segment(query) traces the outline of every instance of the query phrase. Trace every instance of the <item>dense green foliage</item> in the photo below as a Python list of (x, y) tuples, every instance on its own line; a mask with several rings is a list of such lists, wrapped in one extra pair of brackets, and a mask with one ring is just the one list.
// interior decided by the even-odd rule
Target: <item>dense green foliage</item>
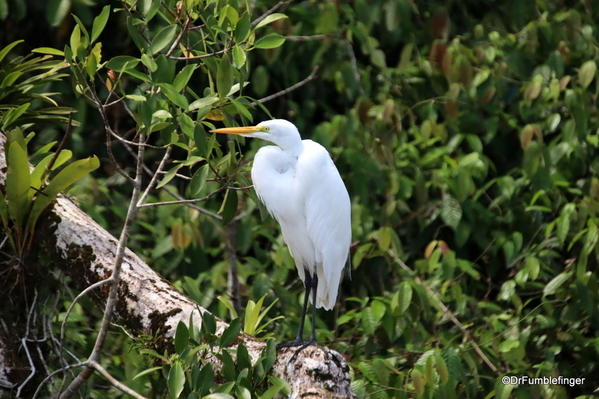
[[(85, 152), (104, 145), (98, 104), (117, 103), (106, 108), (112, 129), (131, 141), (139, 133), (149, 134), (153, 146), (175, 145), (167, 172), (148, 202), (208, 197), (200, 209), (176, 205), (143, 208), (129, 246), (174, 284), (217, 316), (229, 321), (233, 304), (216, 298), (227, 293), (227, 274), (232, 254), (237, 261), (243, 308), (266, 295), (265, 307), (276, 301), (266, 317), (286, 316), (266, 328), (278, 341), (293, 339), (297, 326), (303, 289), (274, 219), (267, 216), (248, 187), (252, 154), (264, 143), (247, 140), (219, 143), (207, 131), (215, 125), (256, 123), (271, 116), (292, 120), (304, 135), (322, 143), (331, 152), (352, 197), (353, 238), (351, 279), (344, 281), (336, 311), (318, 313), (317, 340), (345, 355), (352, 367), (355, 393), (361, 398), (443, 397), (448, 398), (572, 398), (591, 394), (599, 385), (599, 283), (598, 279), (599, 143), (597, 62), (599, 55), (599, 9), (590, 2), (568, 5), (558, 1), (463, 1), (422, 3), (405, 0), (291, 2), (257, 25), (249, 23), (278, 2), (257, 1), (251, 12), (243, 1), (184, 1), (178, 12), (175, 0), (160, 2), (124, 1), (119, 12), (87, 8), (88, 20), (76, 21), (61, 51), (37, 50), (63, 56), (71, 65), (72, 91), (89, 102), (63, 95), (64, 104), (79, 108), (72, 146)], [(115, 234), (120, 229), (130, 188), (108, 163), (112, 155), (124, 170), (134, 167), (128, 153), (116, 144), (112, 154), (102, 151), (104, 171), (82, 182), (79, 194), (85, 210)], [(145, 395), (162, 395), (147, 388), (160, 379), (159, 373), (132, 378), (149, 366), (119, 335), (108, 370)], [(585, 378), (582, 384), (503, 385), (502, 376)], [(276, 93), (308, 77), (316, 65), (318, 78), (261, 106), (251, 106), (255, 99)], [(88, 338), (73, 329), (68, 335), (83, 357)], [(92, 305), (76, 312), (85, 328), (93, 327)], [(146, 164), (155, 169), (165, 150), (149, 149)], [(185, 30), (184, 14), (203, 29)], [(101, 387), (91, 387), (90, 397), (102, 397)]]

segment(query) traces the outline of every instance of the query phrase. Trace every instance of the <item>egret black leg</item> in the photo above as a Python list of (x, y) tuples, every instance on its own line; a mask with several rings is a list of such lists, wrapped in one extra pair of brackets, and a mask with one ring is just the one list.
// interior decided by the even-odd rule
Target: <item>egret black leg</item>
[[(300, 320), (300, 323), (296, 340), (298, 344), (303, 342), (303, 334), (305, 319), (307, 313), (307, 309), (309, 297), (312, 287), (312, 283), (313, 279), (308, 270), (305, 270), (305, 287), (306, 291), (303, 304), (302, 312)], [(314, 305), (312, 309), (315, 309)]]
[(316, 343), (315, 331), (316, 317), (316, 298), (318, 283), (318, 277), (316, 273), (315, 273), (311, 280), (312, 300), (312, 319), (311, 334), (310, 341), (307, 342)]
[[(316, 317), (316, 305), (315, 307), (318, 282), (318, 278), (316, 274), (312, 275), (305, 269), (305, 286), (306, 290), (297, 338), (294, 342), (278, 344), (277, 348), (290, 347), (299, 347), (294, 353), (289, 360), (289, 362), (293, 362), (297, 355), (304, 349), (309, 346), (316, 346), (324, 350), (321, 346), (316, 343), (315, 333)], [(303, 333), (309, 297), (312, 293), (312, 322), (310, 338), (308, 341), (303, 341)]]
[[(276, 346), (280, 348), (285, 347), (292, 347), (301, 346), (305, 343), (303, 340), (303, 334), (305, 322), (305, 317), (306, 317), (309, 298), (311, 292), (313, 287), (313, 277), (306, 268), (305, 270), (305, 283), (304, 281), (306, 291), (303, 304), (302, 312), (300, 318), (300, 322), (297, 336), (295, 341), (288, 343), (281, 343)], [(315, 297), (312, 298), (315, 299)]]

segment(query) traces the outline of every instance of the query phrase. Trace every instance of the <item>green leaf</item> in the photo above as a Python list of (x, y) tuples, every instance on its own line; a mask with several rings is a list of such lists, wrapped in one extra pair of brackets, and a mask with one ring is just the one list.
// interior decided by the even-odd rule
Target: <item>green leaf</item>
[(230, 23), (230, 25), (233, 29), (235, 27), (239, 19), (239, 16), (237, 11), (234, 7), (227, 5), (229, 6), (225, 6), (225, 8), (226, 16)]
[(133, 41), (138, 48), (144, 53), (146, 53), (146, 50), (149, 46), (143, 35), (141, 33), (139, 27), (144, 23), (139, 19), (128, 16), (127, 19), (127, 28), (129, 36)]
[(385, 386), (389, 385), (389, 373), (390, 369), (387, 364), (385, 360), (379, 358), (375, 358), (372, 362), (372, 371), (376, 374), (378, 383)]
[(238, 100), (231, 98), (230, 100), (231, 102), (234, 106), (237, 111), (248, 120), (251, 121), (253, 120), (251, 113), (248, 110), (245, 105), (241, 104)]
[(202, 330), (203, 330), (209, 334), (214, 334), (216, 331), (216, 321), (213, 315), (208, 312), (203, 312), (202, 315)]
[(6, 232), (9, 227), (9, 222), (8, 207), (6, 201), (5, 196), (1, 189), (0, 190), (0, 217), (5, 230)]
[(4, 78), (0, 84), (0, 88), (4, 88), (9, 87), (13, 85), (15, 81), (23, 75), (23, 73), (18, 71), (13, 71), (4, 77)]
[(179, 164), (170, 169), (164, 176), (160, 183), (156, 186), (157, 189), (162, 187), (171, 181), (175, 176), (178, 171), (183, 165)]
[(232, 396), (227, 394), (221, 393), (215, 393), (204, 396), (202, 399), (236, 399)]
[[(207, 136), (202, 123), (196, 123), (194, 129), (194, 141), (200, 155), (204, 157), (208, 157), (208, 145)], [(214, 135), (210, 137), (215, 141)]]
[(103, 9), (101, 13), (94, 19), (92, 27), (91, 40), (92, 43), (97, 39), (104, 29), (108, 20), (109, 15), (110, 11), (110, 6), (106, 5)]
[(546, 285), (543, 290), (543, 297), (555, 294), (560, 287), (572, 276), (572, 271), (567, 271), (569, 272), (564, 272), (559, 274), (550, 281)]
[(210, 165), (206, 164), (199, 168), (194, 174), (189, 185), (190, 193), (191, 197), (193, 198), (197, 197), (204, 186), (206, 182), (208, 175), (210, 171)]
[(233, 82), (233, 69), (230, 61), (226, 53), (221, 59), (218, 66), (216, 84), (217, 82), (217, 91), (221, 100), (226, 97), (230, 90), (232, 86)]
[(221, 359), (223, 364), (222, 370), (224, 377), (226, 381), (235, 381), (237, 376), (235, 370), (235, 364), (228, 350), (223, 350)]
[(241, 330), (241, 321), (239, 318), (235, 318), (230, 324), (223, 332), (221, 336), (219, 346), (223, 348), (230, 346), (235, 340), (238, 337)]
[(194, 135), (194, 123), (192, 119), (186, 114), (181, 114), (179, 118), (179, 125), (184, 134), (188, 136), (189, 138), (193, 139)]
[(6, 174), (6, 193), (8, 204), (8, 215), (14, 222), (18, 235), (22, 232), (25, 226), (25, 218), (31, 204), (31, 199), (29, 193), (31, 183), (31, 179), (29, 166), (26, 149), (18, 141), (14, 141), (9, 145), (7, 161), (8, 167)]
[(236, 45), (233, 49), (233, 59), (235, 63), (235, 67), (239, 69), (240, 68), (242, 68), (246, 61), (246, 54), (244, 50), (240, 47)]
[(157, 53), (163, 49), (173, 41), (176, 35), (178, 25), (174, 24), (167, 26), (158, 32), (152, 41), (148, 53), (149, 55), (153, 55)]
[(457, 228), (462, 217), (462, 209), (458, 201), (454, 198), (448, 195), (445, 195), (441, 203), (441, 210), (440, 214), (441, 218), (447, 225), (451, 227), (455, 230)]
[(146, 97), (141, 95), (133, 95), (129, 94), (124, 96), (125, 98), (130, 99), (134, 101), (138, 101), (140, 102), (147, 101)]
[(285, 397), (289, 397), (292, 389), (288, 382), (281, 378), (268, 375), (268, 379), (273, 386), (267, 390), (263, 395), (258, 398), (262, 399), (272, 399), (279, 391)]
[(207, 362), (207, 364), (203, 366), (197, 377), (195, 381), (196, 389), (202, 396), (208, 393), (214, 380), (214, 372), (211, 364)]
[(53, 165), (51, 170), (55, 170), (61, 166), (66, 162), (72, 158), (72, 151), (67, 149), (63, 149), (59, 154), (56, 159)]
[(89, 158), (76, 161), (67, 166), (62, 170), (52, 179), (48, 185), (36, 199), (27, 222), (28, 230), (32, 231), (40, 215), (43, 211), (53, 200), (58, 194), (90, 172), (96, 169), (100, 166), (100, 160), (95, 156)]
[(586, 89), (594, 79), (597, 71), (597, 66), (594, 60), (588, 60), (580, 66), (579, 75), (579, 82), (583, 89)]
[[(240, 370), (247, 369), (251, 368), (251, 359), (247, 350), (246, 346), (240, 343), (237, 347), (237, 368)], [(240, 328), (241, 327), (241, 323), (239, 323)], [(240, 319), (235, 319), (238, 320)]]
[(53, 55), (60, 56), (64, 56), (64, 51), (49, 47), (40, 47), (32, 50), (30, 51), (33, 53), (37, 53)]
[(135, 68), (140, 61), (140, 59), (135, 57), (127, 56), (117, 56), (108, 61), (105, 68), (112, 70), (116, 72), (122, 72), (126, 70)]
[(50, 0), (47, 5), (46, 10), (46, 18), (49, 24), (54, 27), (58, 26), (64, 19), (68, 14), (68, 13), (71, 8), (71, 0)]
[(73, 30), (70, 37), (70, 46), (74, 54), (75, 55), (76, 55), (80, 44), (81, 44), (81, 31), (79, 25), (76, 25)]
[(388, 249), (390, 245), (391, 241), (391, 232), (392, 228), (388, 227), (382, 227), (378, 232), (378, 245), (381, 250), (381, 251), (386, 252)]
[(186, 87), (196, 67), (196, 64), (191, 64), (184, 67), (176, 76), (173, 82), (173, 86), (177, 92), (183, 91)]
[(249, 34), (251, 25), (250, 17), (250, 13), (247, 11), (245, 11), (240, 18), (235, 28), (235, 35), (234, 33), (235, 42), (238, 44), (246, 40)]
[(258, 23), (255, 29), (258, 29), (270, 23), (281, 19), (288, 18), (285, 14), (279, 13), (275, 13), (268, 15), (268, 16)]
[(191, 111), (202, 108), (211, 106), (213, 104), (218, 101), (219, 101), (219, 98), (215, 96), (210, 96), (208, 97), (202, 98), (194, 101), (190, 104), (188, 110)]
[(4, 59), (7, 54), (17, 45), (25, 41), (23, 40), (17, 40), (4, 47), (0, 52), (0, 62)]
[(131, 68), (127, 67), (123, 72), (140, 80), (146, 82), (150, 82), (149, 78), (146, 74)]
[(394, 295), (391, 301), (391, 308), (394, 314), (400, 316), (407, 310), (410, 305), (412, 297), (412, 287), (409, 281), (402, 281), (399, 285), (399, 287), (397, 291)]
[(176, 362), (171, 366), (167, 379), (167, 384), (169, 392), (171, 398), (175, 399), (179, 397), (184, 388), (185, 384), (185, 375), (182, 367), (180, 363)]
[(366, 378), (370, 381), (377, 384), (379, 383), (378, 379), (376, 375), (373, 370), (372, 364), (370, 363), (365, 362), (361, 362), (359, 363), (358, 363), (357, 367)]
[(377, 327), (377, 326), (372, 309), (371, 307), (367, 307), (362, 310), (361, 315), (361, 323), (363, 327), (366, 334), (373, 336)]
[[(235, 309), (228, 296), (221, 295), (216, 298), (224, 305), (225, 305), (233, 317), (237, 318), (239, 317), (236, 310)], [(209, 165), (205, 165), (203, 166), (207, 166)]]
[(2, 130), (8, 130), (14, 122), (16, 122), (19, 117), (23, 115), (27, 110), (31, 104), (28, 102), (23, 104), (16, 108), (11, 109), (3, 115)]
[(386, 307), (384, 303), (378, 300), (374, 300), (371, 305), (373, 316), (375, 323), (379, 324), (384, 315), (386, 311)]
[(39, 162), (31, 173), (31, 187), (35, 189), (39, 189), (44, 182), (43, 181), (47, 166), (51, 160), (54, 156), (54, 154), (49, 154)]
[(155, 72), (158, 68), (157, 64), (154, 59), (146, 54), (142, 54), (141, 59), (142, 63), (147, 67), (150, 72)]
[(189, 332), (187, 326), (184, 322), (180, 321), (177, 326), (174, 341), (175, 352), (179, 353), (183, 352), (183, 350), (187, 349), (189, 341)]
[(236, 388), (236, 397), (239, 399), (251, 399), (252, 397), (251, 393), (250, 393), (249, 389), (243, 386), (237, 385)]
[(448, 369), (447, 364), (443, 358), (440, 353), (436, 352), (435, 355), (435, 362), (437, 370), (437, 374), (438, 373), (442, 383), (447, 384), (449, 380), (450, 377)]
[(84, 40), (82, 41), (83, 47), (87, 47), (90, 43), (89, 38), (89, 34), (84, 23), (81, 21), (77, 15), (73, 14), (71, 14), (72, 17), (75, 21), (77, 25), (80, 29)]
[(255, 43), (254, 48), (263, 49), (269, 49), (276, 48), (280, 46), (285, 42), (285, 38), (278, 34), (274, 33), (266, 36), (260, 39)]
[(595, 312), (595, 307), (592, 300), (590, 296), (588, 287), (586, 287), (582, 281), (577, 279), (576, 282), (576, 286), (578, 293), (578, 297), (582, 305), (588, 316), (592, 317)]
[(172, 85), (165, 83), (159, 83), (158, 85), (169, 100), (179, 107), (187, 110), (189, 106), (187, 99), (182, 94), (178, 93), (176, 89)]
[(275, 340), (271, 339), (270, 338), (267, 342), (267, 347), (266, 345), (265, 353), (264, 368), (266, 373), (268, 373), (276, 361), (276, 357), (277, 353), (276, 348), (276, 344)]
[(101, 44), (99, 41), (94, 47), (94, 48), (87, 58), (85, 64), (86, 71), (88, 75), (92, 81), (94, 80), (96, 71), (101, 60)]
[(135, 375), (132, 379), (133, 380), (134, 380), (145, 375), (150, 374), (162, 369), (161, 365), (157, 367), (153, 367), (145, 370)]
[(237, 192), (236, 190), (227, 190), (225, 197), (218, 214), (222, 215), (222, 221), (223, 225), (228, 224), (233, 218), (236, 215), (238, 203)]

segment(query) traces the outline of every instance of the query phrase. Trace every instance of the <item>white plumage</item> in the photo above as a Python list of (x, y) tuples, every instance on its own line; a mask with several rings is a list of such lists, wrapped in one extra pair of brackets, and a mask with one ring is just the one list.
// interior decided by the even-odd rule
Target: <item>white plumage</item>
[[(249, 127), (214, 129), (218, 133), (239, 134), (244, 136), (259, 138), (276, 144), (261, 148), (255, 156), (251, 173), (255, 191), (268, 210), (280, 224), (284, 240), (288, 246), (301, 278), (309, 292), (311, 287), (307, 284), (315, 273), (318, 279), (314, 306), (331, 310), (335, 305), (343, 270), (347, 260), (351, 241), (351, 228), (350, 201), (348, 193), (336, 167), (325, 148), (312, 140), (302, 140), (296, 126), (287, 121), (278, 119), (263, 122), (255, 126)], [(301, 339), (301, 331), (297, 339)]]

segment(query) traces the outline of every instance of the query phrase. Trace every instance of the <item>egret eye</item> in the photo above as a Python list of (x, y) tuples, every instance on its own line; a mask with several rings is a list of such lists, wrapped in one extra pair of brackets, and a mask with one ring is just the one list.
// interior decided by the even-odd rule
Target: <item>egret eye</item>
[(262, 126), (262, 131), (265, 132), (269, 132), (270, 128), (271, 127), (264, 126), (263, 128)]

